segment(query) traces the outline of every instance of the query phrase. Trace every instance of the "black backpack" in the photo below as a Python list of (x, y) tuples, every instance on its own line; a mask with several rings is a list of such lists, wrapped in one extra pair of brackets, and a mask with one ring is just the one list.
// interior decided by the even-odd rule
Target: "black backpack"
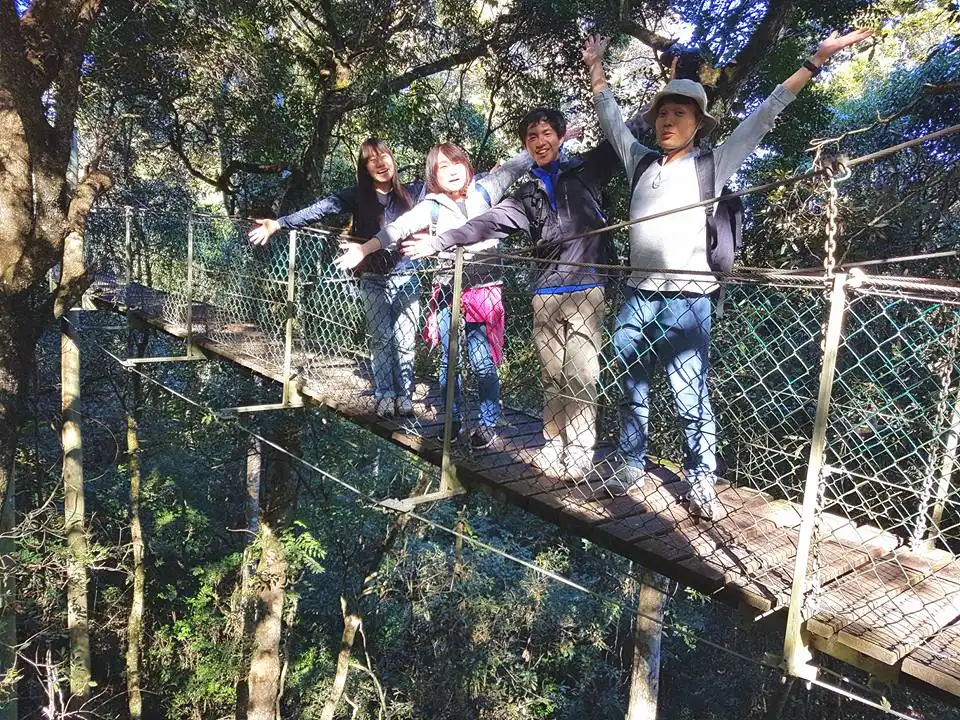
[[(740, 250), (742, 241), (743, 205), (739, 197), (723, 198), (733, 192), (725, 185), (722, 190), (715, 210), (711, 203), (704, 207), (706, 215), (706, 245), (708, 262), (711, 270), (718, 272), (727, 272), (732, 269), (736, 255)], [(699, 155), (695, 160), (701, 202), (714, 197), (715, 177), (715, 161), (712, 151)], [(630, 191), (631, 199), (641, 176), (652, 164), (660, 159), (661, 155), (655, 152), (650, 152), (640, 158), (635, 169)]]

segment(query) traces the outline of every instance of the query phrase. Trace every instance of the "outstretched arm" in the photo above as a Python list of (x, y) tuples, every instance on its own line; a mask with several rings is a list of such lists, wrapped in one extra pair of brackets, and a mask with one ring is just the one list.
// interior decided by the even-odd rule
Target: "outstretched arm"
[(248, 238), (252, 244), (260, 246), (268, 243), (271, 236), (281, 229), (295, 229), (322, 220), (325, 216), (346, 213), (353, 213), (356, 208), (356, 188), (352, 187), (324, 198), (303, 209), (275, 220), (262, 218), (252, 221), (257, 224), (248, 233)]
[(609, 42), (609, 38), (594, 35), (588, 37), (582, 51), (583, 60), (589, 71), (595, 106), (602, 131), (610, 142), (624, 166), (629, 182), (632, 182), (632, 175), (640, 158), (652, 151), (637, 141), (632, 131), (623, 120), (619, 107), (607, 83), (602, 64), (602, 59)]
[[(797, 93), (808, 83), (815, 73), (805, 66), (795, 72), (776, 89), (761, 105), (742, 121), (726, 140), (714, 150), (716, 165), (716, 184), (715, 191), (719, 191), (743, 162), (757, 147), (765, 135), (773, 129), (776, 118), (787, 105), (794, 100)], [(833, 34), (821, 43), (817, 51), (808, 62), (819, 68), (837, 52), (871, 36), (871, 30), (856, 30), (840, 37)]]
[(529, 221), (522, 202), (514, 197), (508, 197), (487, 211), (477, 216), (458, 228), (447, 231), (436, 237), (424, 237), (408, 240), (402, 247), (403, 254), (414, 258), (430, 256), (441, 250), (449, 249), (458, 246), (467, 246), (491, 239), (502, 239), (516, 232), (530, 233)]
[(488, 197), (491, 206), (495, 205), (500, 202), (509, 187), (521, 177), (532, 166), (532, 160), (528, 151), (524, 150), (510, 158), (481, 178), (477, 179), (477, 184), (483, 187)]
[[(873, 36), (873, 31), (868, 29), (858, 29), (841, 36), (834, 32), (820, 44), (816, 52), (808, 61), (817, 68), (817, 72), (837, 52)], [(791, 75), (783, 84), (790, 92), (797, 94), (809, 81), (816, 73), (804, 66)]]

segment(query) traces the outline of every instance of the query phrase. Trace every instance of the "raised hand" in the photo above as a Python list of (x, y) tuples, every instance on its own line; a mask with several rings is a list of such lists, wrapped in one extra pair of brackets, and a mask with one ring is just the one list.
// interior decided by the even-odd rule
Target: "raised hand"
[(417, 259), (427, 257), (434, 255), (437, 251), (434, 245), (434, 238), (428, 233), (416, 233), (401, 244), (401, 253), (408, 258)]
[(872, 36), (874, 31), (868, 29), (858, 29), (841, 36), (834, 32), (820, 44), (815, 55), (819, 59), (825, 62), (833, 55), (837, 52), (862, 41)]
[(605, 37), (597, 34), (587, 36), (582, 53), (582, 58), (585, 65), (589, 68), (602, 61), (603, 56), (605, 53), (610, 41), (610, 37)]
[(253, 245), (260, 246), (267, 244), (271, 236), (280, 229), (279, 223), (275, 220), (271, 219), (253, 219), (257, 225), (248, 231), (248, 239)]

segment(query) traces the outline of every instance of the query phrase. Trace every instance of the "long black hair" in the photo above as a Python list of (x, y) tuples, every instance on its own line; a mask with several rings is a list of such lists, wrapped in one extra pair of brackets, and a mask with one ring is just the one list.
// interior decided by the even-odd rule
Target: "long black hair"
[(357, 161), (357, 211), (354, 217), (353, 234), (362, 237), (371, 237), (381, 229), (383, 217), (383, 209), (377, 198), (375, 183), (367, 168), (368, 161), (387, 153), (394, 162), (394, 173), (391, 183), (391, 189), (405, 211), (412, 207), (412, 202), (404, 186), (399, 180), (396, 170), (396, 164), (392, 151), (388, 145), (377, 137), (369, 137), (361, 144)]

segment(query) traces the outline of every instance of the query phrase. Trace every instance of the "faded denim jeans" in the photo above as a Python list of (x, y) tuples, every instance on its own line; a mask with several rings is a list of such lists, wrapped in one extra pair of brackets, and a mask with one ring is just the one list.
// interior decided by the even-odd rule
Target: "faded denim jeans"
[[(464, 322), (467, 358), (476, 380), (479, 399), (479, 417), (481, 426), (495, 427), (499, 421), (501, 412), (499, 403), (500, 385), (496, 366), (491, 350), (485, 323), (477, 322)], [(451, 322), (452, 286), (444, 285), (438, 298), (437, 317), (441, 355), (439, 382), (442, 397), (445, 401), (448, 370), (448, 345)], [(459, 373), (457, 375), (453, 411), (455, 417), (461, 418), (464, 404)], [(464, 363), (462, 353), (458, 364)]]
[(618, 360), (624, 370), (623, 380), (622, 428), (618, 445), (628, 465), (643, 469), (648, 449), (649, 393), (651, 377), (657, 362), (664, 366), (674, 399), (685, 443), (684, 467), (689, 478), (713, 477), (716, 471), (716, 424), (707, 386), (709, 341), (712, 323), (712, 299), (708, 296), (665, 295), (633, 290), (617, 317), (613, 340)]
[(360, 279), (359, 286), (365, 310), (369, 335), (374, 385), (374, 394), (377, 399), (396, 397), (412, 397), (414, 382), (414, 369), (415, 343), (419, 321), (421, 283), (418, 275), (414, 273), (384, 276), (367, 274)]

